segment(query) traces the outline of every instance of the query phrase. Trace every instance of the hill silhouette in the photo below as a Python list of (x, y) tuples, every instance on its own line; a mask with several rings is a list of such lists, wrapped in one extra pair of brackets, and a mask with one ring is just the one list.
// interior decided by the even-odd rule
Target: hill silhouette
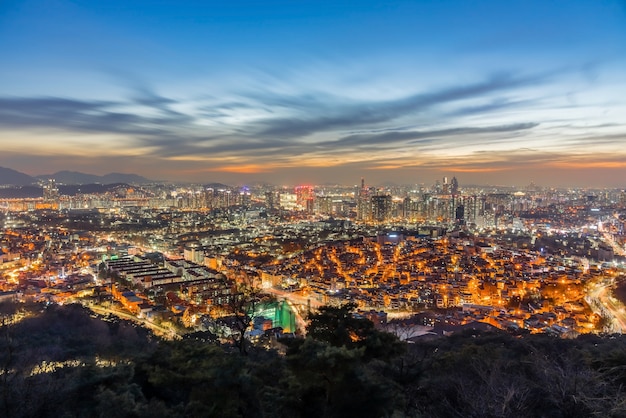
[[(451, 417), (553, 417), (626, 416), (626, 338), (620, 335), (606, 336), (584, 335), (574, 340), (565, 340), (545, 335), (513, 336), (500, 331), (490, 332), (471, 330), (457, 334), (406, 344), (392, 335), (376, 330), (368, 320), (352, 315), (350, 306), (324, 308), (312, 316), (307, 337), (278, 341), (286, 347), (282, 352), (256, 347), (243, 355), (231, 346), (217, 344), (214, 337), (205, 333), (188, 334), (183, 340), (163, 341), (142, 328), (114, 317), (98, 318), (82, 305), (21, 305), (5, 302), (0, 305), (0, 361), (4, 368), (0, 386), (0, 415), (10, 417), (113, 416), (154, 417)], [(20, 322), (8, 321), (18, 312), (27, 313)]]
[(0, 185), (4, 185), (25, 186), (30, 185), (37, 182), (37, 179), (28, 175), (12, 169), (3, 167), (0, 167)]
[(118, 173), (111, 173), (101, 176), (74, 171), (60, 171), (53, 174), (36, 176), (37, 178), (42, 180), (53, 179), (58, 183), (70, 185), (71, 184), (109, 184), (118, 183), (141, 184), (151, 183), (152, 181), (136, 174)]

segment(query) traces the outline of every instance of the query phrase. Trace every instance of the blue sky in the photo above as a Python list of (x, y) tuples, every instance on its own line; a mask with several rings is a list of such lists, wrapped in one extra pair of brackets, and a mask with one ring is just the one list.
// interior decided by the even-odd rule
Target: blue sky
[(29, 1), (0, 1), (0, 146), (0, 165), (35, 175), (66, 169), (102, 174), (112, 171), (133, 172), (157, 179), (242, 183), (257, 180), (285, 183), (356, 182), (363, 175), (371, 182), (429, 183), (441, 177), (456, 175), (462, 183), (567, 185), (624, 187), (626, 164), (626, 1), (388, 1), (384, 2), (266, 1)]

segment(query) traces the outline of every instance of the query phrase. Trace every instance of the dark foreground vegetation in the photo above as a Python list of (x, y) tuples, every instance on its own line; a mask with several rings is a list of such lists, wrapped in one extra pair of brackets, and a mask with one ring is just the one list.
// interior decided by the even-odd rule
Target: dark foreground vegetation
[[(0, 343), (0, 416), (7, 417), (423, 417), (626, 417), (626, 339), (620, 336), (599, 337), (588, 334), (575, 340), (562, 340), (544, 335), (514, 337), (504, 333), (465, 333), (407, 345), (388, 334), (377, 331), (368, 320), (353, 318), (349, 307), (325, 308), (312, 318), (307, 339), (285, 341), (286, 355), (257, 348), (244, 357), (236, 350), (207, 341), (206, 334), (171, 342), (159, 340), (143, 329), (119, 320), (91, 317), (89, 311), (77, 305), (54, 306), (2, 304)], [(18, 321), (18, 313), (30, 315)]]

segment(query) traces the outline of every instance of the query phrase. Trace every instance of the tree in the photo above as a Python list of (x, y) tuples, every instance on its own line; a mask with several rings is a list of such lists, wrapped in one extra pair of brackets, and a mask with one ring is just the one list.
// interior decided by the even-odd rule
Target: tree
[(406, 346), (395, 335), (377, 330), (369, 319), (358, 316), (353, 312), (357, 306), (353, 303), (348, 303), (341, 306), (321, 306), (318, 311), (309, 316), (310, 322), (307, 326), (307, 335), (314, 339), (326, 342), (333, 346), (339, 347), (344, 346), (348, 348), (365, 348), (364, 355), (368, 358), (388, 359), (402, 353)]
[(244, 280), (237, 285), (234, 294), (229, 297), (226, 307), (228, 314), (229, 326), (235, 331), (231, 336), (232, 342), (242, 355), (248, 355), (248, 350), (249, 342), (247, 338), (247, 332), (251, 329), (256, 313), (257, 306), (265, 299), (269, 299), (269, 296), (263, 295), (260, 288), (256, 286), (249, 280)]
[[(154, 346), (150, 340), (149, 332), (124, 321), (108, 322), (92, 317), (87, 309), (79, 305), (49, 306), (37, 303), (32, 306), (20, 304), (10, 309), (7, 305), (0, 304), (0, 318), (6, 318), (0, 329), (0, 366), (2, 370), (0, 378), (0, 416), (13, 417), (100, 416), (112, 416), (111, 413), (97, 412), (95, 394), (110, 389), (123, 398), (133, 397), (137, 411), (141, 411), (146, 400), (129, 392), (138, 389), (131, 381), (134, 377), (134, 363), (142, 356), (149, 354)], [(132, 411), (120, 412), (118, 416), (128, 416)], [(158, 416), (158, 414), (145, 412), (144, 416)]]
[(248, 357), (234, 356), (223, 351), (220, 347), (196, 340), (184, 339), (182, 340), (162, 343), (153, 356), (141, 365), (141, 374), (145, 375), (144, 391), (154, 394), (156, 398), (164, 401), (166, 405), (181, 406), (184, 410), (184, 416), (197, 417), (217, 417), (260, 416), (261, 406), (257, 395), (262, 386), (251, 371)]
[(383, 373), (379, 373), (376, 367), (377, 361), (368, 362), (364, 355), (365, 347), (350, 349), (344, 346), (339, 347), (308, 337), (290, 348), (287, 358), (289, 369), (295, 378), (288, 382), (286, 390), (290, 393), (291, 404), (286, 406), (292, 409), (284, 412), (289, 416), (316, 417), (338, 417), (351, 416), (370, 417), (391, 416), (394, 409), (398, 409), (396, 403), (402, 396), (396, 396), (398, 386)]
[(0, 379), (2, 402), (2, 409), (4, 416), (11, 417), (12, 405), (11, 398), (15, 381), (19, 378), (20, 370), (15, 366), (17, 345), (13, 338), (11, 326), (13, 319), (17, 312), (17, 304), (9, 302), (0, 303), (0, 372), (1, 374)]
[(358, 342), (363, 340), (374, 330), (374, 326), (372, 322), (364, 318), (358, 318), (354, 316), (353, 312), (357, 306), (353, 303), (348, 303), (341, 306), (323, 306), (319, 308), (318, 312), (309, 315), (309, 323), (306, 328), (308, 335), (315, 340), (324, 341), (331, 345), (339, 347), (343, 346), (350, 347), (356, 346)]
[(103, 281), (107, 278), (108, 274), (108, 270), (105, 262), (101, 262), (98, 266), (98, 278)]

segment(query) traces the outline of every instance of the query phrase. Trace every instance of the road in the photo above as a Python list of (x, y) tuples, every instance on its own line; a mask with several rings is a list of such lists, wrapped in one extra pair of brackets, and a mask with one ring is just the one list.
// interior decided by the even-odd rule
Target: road
[(97, 314), (102, 315), (112, 314), (120, 318), (135, 322), (153, 331), (157, 335), (170, 340), (182, 338), (174, 330), (154, 323), (138, 317), (130, 313), (114, 309), (107, 308), (97, 305), (89, 305), (87, 307)]
[(622, 303), (613, 296), (612, 292), (615, 282), (615, 278), (605, 278), (590, 285), (590, 289), (587, 295), (587, 301), (595, 312), (610, 319), (609, 331), (617, 333), (626, 333), (626, 309)]
[(295, 305), (300, 305), (307, 309), (309, 302), (312, 309), (316, 309), (325, 304), (318, 300), (315, 296), (307, 297), (297, 294), (296, 293), (274, 288), (267, 288), (262, 291), (273, 295), (280, 299), (286, 299)]
[(605, 243), (612, 247), (614, 254), (621, 256), (626, 256), (626, 250), (614, 240), (613, 236), (608, 232), (603, 232), (602, 234), (603, 240)]

